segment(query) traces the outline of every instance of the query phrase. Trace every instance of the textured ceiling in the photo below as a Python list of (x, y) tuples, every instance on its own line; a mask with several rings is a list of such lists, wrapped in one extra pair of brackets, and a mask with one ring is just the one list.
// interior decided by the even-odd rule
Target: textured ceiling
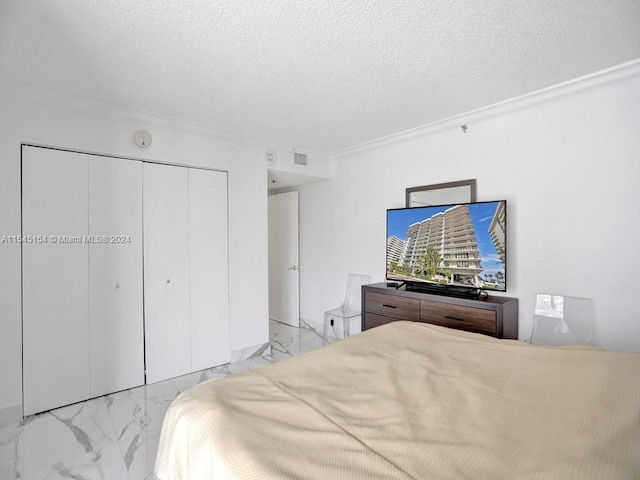
[(217, 0), (0, 0), (0, 78), (51, 90), (205, 124), (215, 128), (313, 151), (333, 152), (518, 96), (640, 57), (640, 0), (389, 0), (385, 1)]

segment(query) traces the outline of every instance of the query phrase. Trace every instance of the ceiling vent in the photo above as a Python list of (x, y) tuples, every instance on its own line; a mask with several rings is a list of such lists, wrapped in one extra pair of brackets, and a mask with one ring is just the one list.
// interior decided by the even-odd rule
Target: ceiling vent
[(308, 155), (302, 153), (294, 152), (294, 164), (297, 165), (307, 166), (308, 164)]

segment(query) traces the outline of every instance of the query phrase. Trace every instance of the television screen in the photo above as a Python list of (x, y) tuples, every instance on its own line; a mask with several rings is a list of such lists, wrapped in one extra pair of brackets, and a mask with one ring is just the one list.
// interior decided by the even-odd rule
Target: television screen
[(506, 292), (506, 200), (498, 201), (393, 209), (387, 211), (386, 279), (428, 286), (455, 286)]

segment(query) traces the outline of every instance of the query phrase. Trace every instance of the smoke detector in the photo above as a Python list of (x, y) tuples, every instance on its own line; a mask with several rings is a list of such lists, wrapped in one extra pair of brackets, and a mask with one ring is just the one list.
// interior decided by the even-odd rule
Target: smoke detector
[(134, 136), (134, 140), (137, 145), (142, 148), (147, 148), (151, 144), (152, 140), (151, 134), (146, 130), (142, 129), (135, 132)]

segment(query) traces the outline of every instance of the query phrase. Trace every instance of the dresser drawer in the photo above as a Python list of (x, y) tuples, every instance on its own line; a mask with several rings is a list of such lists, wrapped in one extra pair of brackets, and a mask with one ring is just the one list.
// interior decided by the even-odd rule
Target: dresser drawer
[(388, 295), (371, 292), (365, 292), (364, 306), (365, 312), (409, 321), (420, 321), (420, 300), (412, 298), (408, 298), (396, 295)]
[(371, 313), (366, 313), (364, 321), (364, 330), (365, 330), (396, 321), (400, 321), (402, 319), (393, 318), (388, 316), (384, 316)]
[(431, 301), (421, 300), (420, 311), (420, 320), (423, 322), (474, 332), (496, 336), (496, 312), (492, 310), (463, 306)]
[(500, 296), (496, 297), (490, 295), (481, 299), (466, 299), (391, 288), (384, 283), (367, 285), (362, 286), (362, 330), (398, 320), (419, 321), (461, 330), (484, 334), (499, 338), (518, 339), (518, 299)]

